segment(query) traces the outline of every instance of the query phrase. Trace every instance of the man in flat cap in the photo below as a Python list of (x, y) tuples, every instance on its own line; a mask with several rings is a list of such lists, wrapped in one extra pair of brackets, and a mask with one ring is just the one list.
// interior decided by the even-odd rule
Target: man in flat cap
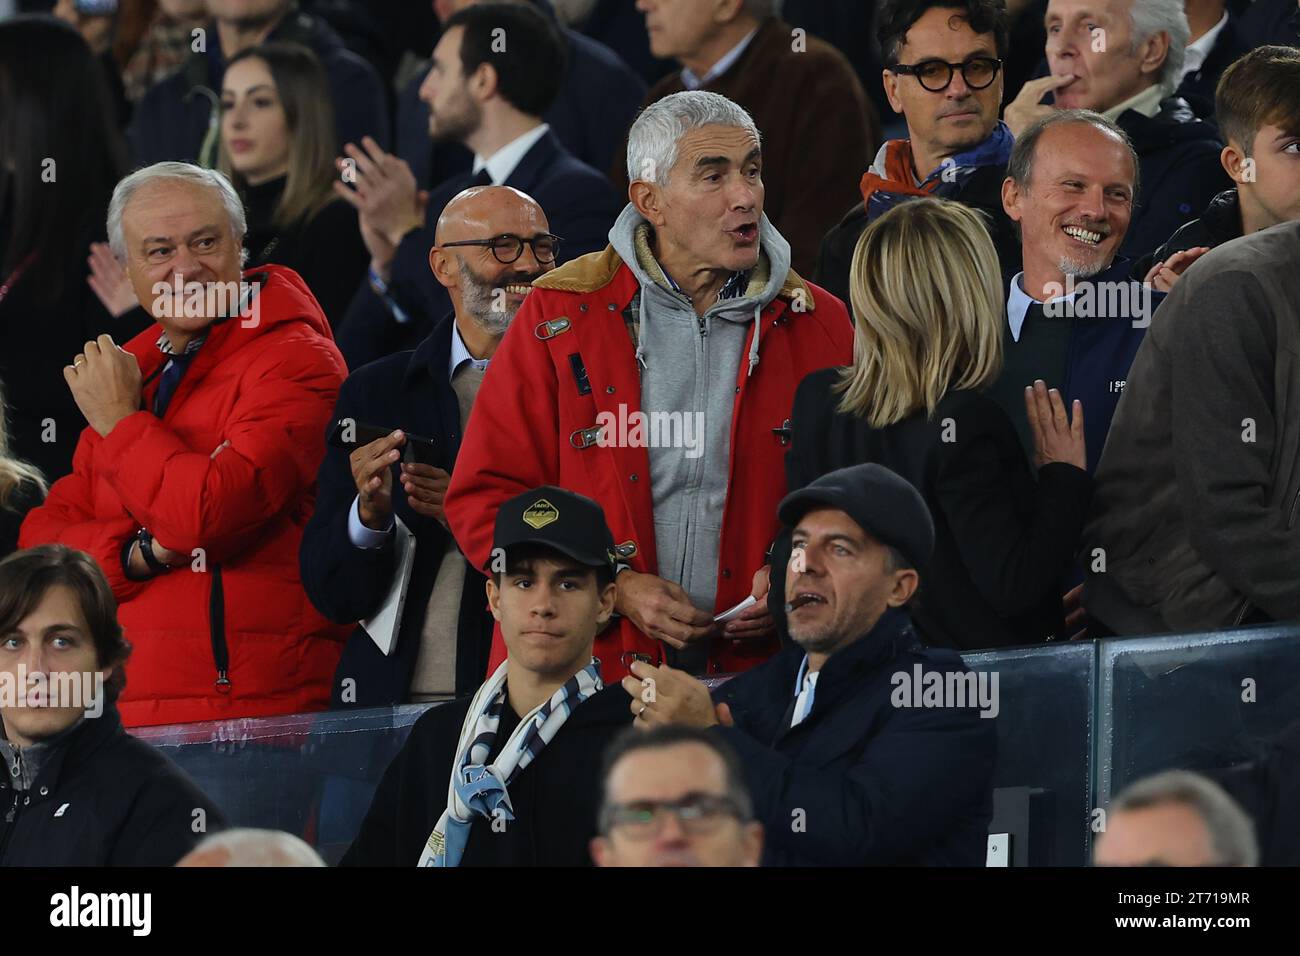
[(682, 672), (637, 662), (624, 682), (638, 727), (677, 723), (711, 728), (738, 752), (766, 837), (763, 860), (766, 865), (983, 865), (991, 806), (991, 782), (996, 746), (994, 722), (998, 707), (996, 675), (973, 674), (954, 651), (922, 647), (906, 611), (934, 546), (934, 526), (923, 499), (910, 483), (880, 465), (866, 464), (831, 472), (781, 501), (778, 517), (793, 533), (785, 596), (791, 645), (762, 665), (727, 682), (712, 698), (703, 684)]
[(506, 500), (496, 514), (492, 552), (486, 567), (488, 604), (501, 629), (509, 655), (474, 695), (431, 708), (416, 722), (406, 743), (384, 775), (358, 835), (342, 861), (343, 865), (469, 866), (590, 865), (588, 845), (597, 832), (597, 813), (602, 794), (599, 755), (631, 720), (627, 696), (618, 685), (604, 687), (592, 648), (597, 631), (609, 621), (614, 609), (614, 544), (601, 507), (589, 498), (546, 485)]

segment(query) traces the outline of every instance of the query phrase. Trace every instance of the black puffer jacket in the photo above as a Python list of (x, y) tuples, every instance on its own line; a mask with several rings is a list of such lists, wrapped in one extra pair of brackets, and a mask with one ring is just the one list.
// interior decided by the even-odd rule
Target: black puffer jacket
[(172, 866), (207, 835), (225, 828), (224, 816), (193, 782), (158, 750), (124, 732), (116, 707), (109, 705), (97, 719), (84, 719), (65, 739), (55, 742), (29, 789), (16, 789), (9, 771), (0, 776), (0, 866)]
[(1243, 226), (1238, 191), (1234, 188), (1225, 190), (1214, 197), (1199, 218), (1180, 227), (1162, 246), (1139, 262), (1134, 271), (1135, 278), (1143, 278), (1154, 263), (1164, 261), (1176, 253), (1199, 247), (1213, 248), (1241, 237), (1243, 233)]

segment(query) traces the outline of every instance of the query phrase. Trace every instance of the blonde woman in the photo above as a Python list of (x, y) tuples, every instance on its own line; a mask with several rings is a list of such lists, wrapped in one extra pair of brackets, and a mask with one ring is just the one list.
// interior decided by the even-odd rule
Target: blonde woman
[[(921, 569), (921, 590), (912, 615), (927, 644), (967, 649), (1033, 643), (1053, 638), (1064, 630), (1062, 596), (1087, 512), (1091, 488), (1086, 462), (1082, 406), (1076, 402), (1069, 417), (1059, 393), (1040, 382), (1026, 389), (1026, 403), (1036, 445), (1032, 470), (1007, 414), (982, 392), (1001, 372), (1005, 309), (997, 255), (979, 214), (957, 203), (918, 198), (882, 216), (860, 237), (851, 266), (850, 289), (856, 329), (854, 365), (811, 373), (797, 389), (792, 416), (793, 441), (785, 463), (791, 491), (834, 469), (874, 461), (913, 482), (928, 503), (936, 525), (936, 548), (929, 566)], [(780, 548), (772, 570), (784, 577)], [(772, 593), (784, 594), (784, 581), (772, 585)]]
[(0, 383), (0, 560), (16, 550), (20, 527), (27, 512), (43, 501), (47, 488), (44, 478), (37, 468), (12, 456), (9, 447), (3, 383)]

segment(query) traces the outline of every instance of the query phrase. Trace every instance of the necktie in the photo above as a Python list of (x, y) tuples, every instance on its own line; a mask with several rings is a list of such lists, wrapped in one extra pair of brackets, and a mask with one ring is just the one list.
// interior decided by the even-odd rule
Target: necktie
[(153, 412), (159, 418), (163, 417), (172, 397), (192, 359), (196, 352), (185, 354), (173, 355), (171, 362), (162, 374), (157, 392), (154, 399)]

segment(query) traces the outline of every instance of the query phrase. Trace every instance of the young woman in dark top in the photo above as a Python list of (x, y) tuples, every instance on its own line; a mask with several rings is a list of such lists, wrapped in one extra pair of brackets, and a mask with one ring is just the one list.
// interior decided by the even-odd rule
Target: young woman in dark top
[[(1062, 593), (1074, 559), (1090, 498), (1081, 407), (1076, 401), (1071, 422), (1058, 392), (1039, 382), (1025, 392), (1037, 450), (1032, 470), (1006, 414), (980, 391), (1000, 374), (1005, 310), (997, 256), (977, 213), (955, 202), (920, 198), (901, 205), (870, 226), (857, 245), (851, 270), (851, 297), (856, 326), (854, 365), (813, 372), (800, 384), (794, 400), (792, 444), (786, 460), (788, 485), (792, 492), (831, 470), (866, 462), (881, 463), (914, 483), (929, 505), (936, 525), (936, 548), (929, 567), (923, 569), (913, 617), (927, 643), (966, 649), (1033, 643), (1058, 637), (1063, 629)], [(774, 552), (772, 594), (782, 595), (788, 543), (779, 542)]]
[(332, 327), (340, 320), (365, 274), (370, 258), (361, 239), (355, 209), (332, 194), (331, 183), (336, 179), (334, 126), (327, 76), (313, 52), (300, 45), (271, 43), (245, 50), (230, 59), (222, 83), (222, 116), (219, 164), (244, 198), (249, 226), (244, 245), (248, 252), (247, 269), (274, 262), (298, 271), (317, 299)]

